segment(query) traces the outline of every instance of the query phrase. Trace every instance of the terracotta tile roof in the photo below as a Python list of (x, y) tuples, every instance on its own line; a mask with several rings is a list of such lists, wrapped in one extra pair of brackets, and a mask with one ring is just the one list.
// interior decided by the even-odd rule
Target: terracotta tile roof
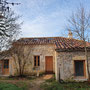
[[(58, 49), (63, 49), (76, 48), (84, 48), (84, 42), (81, 40), (72, 39), (63, 37), (42, 37), (40, 38), (22, 38), (17, 41), (17, 44), (32, 45), (37, 45), (50, 44), (54, 44), (57, 50)], [(87, 43), (87, 47), (90, 47), (90, 43), (86, 42)]]

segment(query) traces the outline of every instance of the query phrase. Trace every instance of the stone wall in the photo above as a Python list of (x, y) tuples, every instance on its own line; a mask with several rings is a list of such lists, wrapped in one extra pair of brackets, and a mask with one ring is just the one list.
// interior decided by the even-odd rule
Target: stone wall
[[(33, 69), (34, 67), (34, 56), (40, 56), (40, 64), (39, 71), (41, 72), (45, 72), (45, 56), (53, 56), (53, 71), (55, 71), (55, 46), (51, 44), (52, 45), (27, 45), (23, 48), (25, 48), (25, 52), (30, 51), (29, 59), (27, 60), (27, 64), (25, 68), (25, 73), (27, 73), (27, 74), (36, 72), (37, 71)], [(15, 66), (14, 68), (15, 64), (13, 61), (13, 68), (15, 69), (11, 70), (15, 73), (16, 71)]]
[[(56, 79), (59, 80), (59, 78), (65, 80), (73, 80), (71, 79), (78, 80), (87, 80), (88, 76), (87, 71), (87, 62), (85, 57), (85, 53), (83, 52), (57, 52), (56, 56), (57, 54), (56, 58), (57, 56), (56, 69)], [(85, 60), (86, 72), (86, 77), (85, 78), (79, 77), (78, 78), (74, 77), (74, 60)], [(88, 54), (89, 66), (89, 71), (90, 69), (90, 51)], [(59, 74), (60, 72), (60, 76)]]

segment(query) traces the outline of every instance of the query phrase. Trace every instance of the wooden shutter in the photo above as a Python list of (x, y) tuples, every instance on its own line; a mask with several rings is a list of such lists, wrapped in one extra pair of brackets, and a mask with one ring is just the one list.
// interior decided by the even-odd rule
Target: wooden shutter
[(40, 56), (34, 56), (34, 66), (40, 66)]

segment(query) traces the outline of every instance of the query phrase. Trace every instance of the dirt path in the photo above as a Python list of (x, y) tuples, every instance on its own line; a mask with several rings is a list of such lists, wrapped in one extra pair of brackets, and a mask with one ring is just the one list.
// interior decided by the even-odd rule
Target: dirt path
[(40, 88), (40, 85), (44, 82), (46, 81), (41, 77), (42, 78), (36, 78), (38, 79), (34, 80), (30, 86), (29, 90), (44, 90)]
[(46, 82), (44, 81), (53, 77), (53, 75), (45, 75), (45, 76), (38, 78), (32, 82), (32, 84), (29, 90), (44, 90), (40, 88), (40, 85), (44, 82)]

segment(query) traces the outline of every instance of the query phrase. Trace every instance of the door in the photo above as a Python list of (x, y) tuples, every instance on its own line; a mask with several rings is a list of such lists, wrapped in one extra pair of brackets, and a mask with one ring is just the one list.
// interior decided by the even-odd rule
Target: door
[(9, 75), (9, 61), (10, 60), (6, 59), (1, 62), (3, 62), (2, 65), (3, 63), (2, 68), (2, 74), (5, 75)]
[(45, 59), (45, 69), (46, 73), (53, 73), (53, 56), (46, 56)]

